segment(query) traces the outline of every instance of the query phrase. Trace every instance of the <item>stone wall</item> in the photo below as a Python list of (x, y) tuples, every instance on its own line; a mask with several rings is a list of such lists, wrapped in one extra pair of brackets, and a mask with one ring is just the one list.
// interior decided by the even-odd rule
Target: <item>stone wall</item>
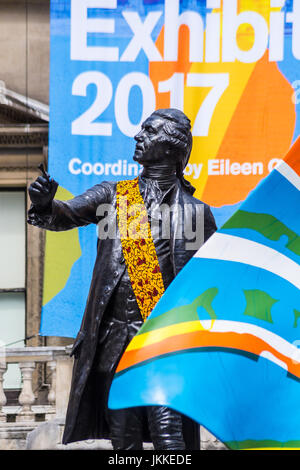
[(49, 103), (49, 16), (50, 0), (0, 0), (0, 80), (3, 80), (8, 88), (29, 97), (45, 103)]

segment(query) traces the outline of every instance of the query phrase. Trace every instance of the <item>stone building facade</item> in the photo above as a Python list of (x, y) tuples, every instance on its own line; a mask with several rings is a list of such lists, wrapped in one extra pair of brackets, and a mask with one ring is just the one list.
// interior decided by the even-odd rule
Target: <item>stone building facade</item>
[[(62, 346), (72, 343), (72, 338), (38, 337), (41, 313), (43, 281), (44, 232), (25, 223), (26, 211), (30, 204), (27, 191), (28, 186), (39, 174), (38, 165), (42, 162), (47, 169), (49, 109), (49, 90), (50, 0), (0, 0), (0, 195), (12, 191), (24, 191), (25, 205), (24, 217), (25, 229), (25, 281), (24, 286), (16, 288), (14, 286), (4, 287), (0, 285), (0, 308), (5, 293), (24, 291), (25, 307), (24, 324), (23, 328), (25, 341), (15, 345), (32, 347), (51, 346)], [(47, 383), (45, 368), (40, 367), (34, 374), (34, 389), (42, 392), (43, 384)], [(10, 390), (8, 394), (9, 400), (13, 401), (18, 392)], [(2, 270), (6, 268), (2, 264)]]

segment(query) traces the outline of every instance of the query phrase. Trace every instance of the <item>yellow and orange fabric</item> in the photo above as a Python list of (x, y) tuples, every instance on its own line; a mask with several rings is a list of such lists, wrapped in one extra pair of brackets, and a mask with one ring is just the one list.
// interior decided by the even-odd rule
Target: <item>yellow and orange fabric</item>
[(145, 321), (164, 292), (164, 287), (163, 280), (152, 236), (146, 207), (139, 189), (138, 178), (132, 180), (128, 180), (117, 182), (117, 218), (123, 252), (124, 257), (133, 290), (143, 319)]

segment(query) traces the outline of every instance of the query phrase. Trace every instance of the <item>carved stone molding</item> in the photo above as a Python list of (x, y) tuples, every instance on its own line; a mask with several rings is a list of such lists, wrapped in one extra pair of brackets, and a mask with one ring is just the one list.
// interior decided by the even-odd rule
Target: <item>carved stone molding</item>
[(25, 165), (21, 167), (20, 166), (16, 167), (10, 167), (6, 166), (0, 167), (0, 172), (20, 172), (26, 170), (38, 171), (37, 170), (37, 166), (27, 166)]
[(10, 122), (27, 123), (38, 123), (49, 122), (49, 106), (39, 101), (32, 99), (28, 96), (23, 95), (7, 88), (4, 81), (0, 79), (0, 122)]
[(22, 121), (30, 124), (33, 123), (40, 123), (41, 119), (37, 117), (28, 115), (23, 109), (14, 109), (7, 106), (1, 105), (0, 108), (0, 122), (17, 123), (15, 124), (22, 122)]
[(48, 125), (46, 124), (39, 125), (27, 124), (22, 125), (0, 125), (0, 147), (43, 147), (48, 145)]

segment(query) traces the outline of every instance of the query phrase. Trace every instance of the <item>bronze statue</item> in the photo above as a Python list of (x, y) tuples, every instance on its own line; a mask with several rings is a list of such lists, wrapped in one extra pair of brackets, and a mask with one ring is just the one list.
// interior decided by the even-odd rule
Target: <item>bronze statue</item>
[[(71, 354), (75, 357), (72, 382), (63, 441), (65, 443), (87, 439), (110, 438), (115, 450), (125, 449), (130, 450), (142, 449), (143, 440), (151, 438), (155, 449), (164, 450), (198, 449), (199, 445), (198, 425), (189, 419), (163, 406), (134, 408), (123, 410), (109, 410), (107, 406), (108, 393), (116, 366), (126, 347), (144, 322), (124, 257), (120, 236), (115, 237), (99, 238), (95, 265), (86, 307), (80, 330), (74, 342)], [(183, 171), (188, 161), (192, 146), (192, 138), (189, 119), (180, 111), (175, 109), (162, 109), (154, 112), (142, 125), (141, 131), (135, 136), (136, 146), (133, 158), (144, 167), (138, 180), (137, 190), (142, 197), (150, 221), (156, 216), (153, 208), (161, 205), (189, 207), (189, 219), (183, 223), (194, 227), (197, 222), (197, 211), (200, 206), (205, 209), (202, 225), (205, 242), (216, 230), (215, 222), (209, 207), (193, 197), (194, 188), (184, 179)], [(117, 182), (102, 182), (69, 201), (54, 200), (57, 184), (48, 174), (43, 174), (30, 186), (29, 193), (32, 203), (29, 213), (28, 222), (42, 228), (55, 231), (66, 230), (92, 223), (97, 224), (103, 216), (97, 210), (101, 204), (110, 204), (117, 209)], [(152, 236), (165, 289), (198, 248), (186, 249), (185, 229), (181, 238), (177, 234), (179, 212), (174, 211), (170, 217), (170, 238), (163, 238), (159, 229)], [(110, 220), (116, 219), (116, 211)]]

